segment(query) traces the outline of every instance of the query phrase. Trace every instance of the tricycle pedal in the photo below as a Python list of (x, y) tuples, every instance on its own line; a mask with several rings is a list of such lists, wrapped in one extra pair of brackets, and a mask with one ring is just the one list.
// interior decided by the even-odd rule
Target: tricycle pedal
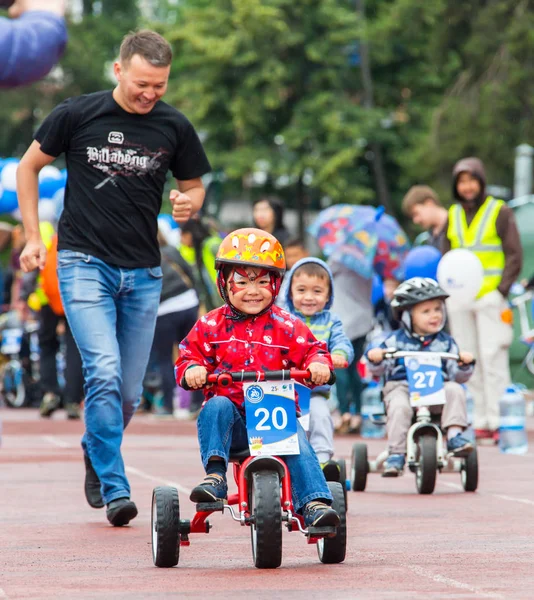
[(337, 533), (337, 527), (331, 526), (326, 526), (322, 527), (308, 527), (307, 536), (320, 538), (321, 537), (335, 537)]
[(196, 512), (215, 512), (219, 511), (223, 513), (225, 504), (223, 500), (218, 500), (220, 501), (196, 503)]

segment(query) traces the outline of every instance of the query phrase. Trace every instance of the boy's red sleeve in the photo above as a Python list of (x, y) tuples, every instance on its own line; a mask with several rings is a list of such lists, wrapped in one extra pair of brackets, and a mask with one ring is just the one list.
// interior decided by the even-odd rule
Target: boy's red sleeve
[(297, 367), (304, 370), (308, 368), (311, 363), (316, 362), (324, 364), (332, 370), (333, 366), (330, 354), (324, 341), (318, 341), (308, 327), (301, 321), (297, 319), (293, 322), (295, 327), (295, 344), (296, 348), (291, 348), (291, 353), (294, 357), (293, 361)]
[(215, 354), (212, 344), (209, 343), (210, 335), (210, 329), (200, 318), (183, 341), (179, 344), (179, 353), (175, 365), (175, 378), (178, 384), (180, 384), (187, 369), (192, 366), (205, 366), (210, 373), (214, 370)]

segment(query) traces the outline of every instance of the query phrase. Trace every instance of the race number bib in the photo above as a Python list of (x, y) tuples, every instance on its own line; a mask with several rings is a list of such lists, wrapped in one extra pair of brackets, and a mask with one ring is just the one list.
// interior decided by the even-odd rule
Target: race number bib
[(311, 389), (300, 383), (295, 383), (295, 389), (298, 395), (298, 402), (300, 410), (301, 415), (298, 420), (305, 431), (308, 432), (310, 425), (310, 409), (311, 393)]
[(440, 357), (430, 355), (428, 356), (409, 357), (404, 359), (407, 373), (410, 396), (410, 403), (412, 407), (442, 405), (446, 402), (443, 378), (441, 369), (442, 365)]
[(250, 452), (251, 456), (272, 455), (296, 455), (300, 453), (297, 434), (297, 423), (295, 399), (295, 385), (293, 381), (269, 381), (244, 384), (243, 388), (244, 392), (247, 430)]
[(1, 345), (0, 352), (5, 355), (18, 354), (20, 351), (22, 339), (23, 331), (21, 328), (15, 328), (11, 329), (5, 329), (2, 333), (2, 341)]

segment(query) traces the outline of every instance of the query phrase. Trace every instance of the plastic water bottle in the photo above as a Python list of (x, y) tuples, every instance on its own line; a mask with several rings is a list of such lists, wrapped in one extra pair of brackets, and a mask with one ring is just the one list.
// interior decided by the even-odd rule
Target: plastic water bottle
[(466, 397), (466, 405), (468, 426), (466, 430), (463, 432), (463, 436), (472, 441), (475, 441), (475, 434), (473, 426), (474, 416), (474, 398), (468, 388), (464, 384), (463, 386)]
[(525, 399), (520, 389), (511, 384), (506, 390), (499, 403), (500, 413), (499, 444), (500, 451), (504, 453), (515, 454), (525, 454), (528, 450), (528, 442), (526, 428), (526, 422)]
[(362, 407), (361, 410), (362, 416), (361, 435), (365, 438), (384, 438), (386, 434), (386, 429), (385, 424), (381, 425), (373, 423), (372, 417), (381, 417), (384, 413), (384, 409), (381, 397), (381, 391), (379, 385), (374, 381), (370, 381), (366, 388), (362, 391), (361, 402)]

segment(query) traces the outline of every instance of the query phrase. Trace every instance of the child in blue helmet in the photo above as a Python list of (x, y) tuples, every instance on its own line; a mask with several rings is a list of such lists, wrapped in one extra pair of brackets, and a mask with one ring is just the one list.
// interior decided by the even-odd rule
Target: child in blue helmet
[(373, 375), (384, 377), (384, 398), (387, 414), (387, 431), (389, 455), (384, 467), (383, 477), (396, 477), (402, 473), (405, 461), (407, 434), (413, 420), (413, 409), (410, 404), (407, 374), (403, 359), (383, 359), (389, 347), (406, 351), (429, 352), (445, 352), (459, 355), (460, 360), (442, 360), (442, 371), (446, 400), (441, 417), (441, 426), (447, 433), (447, 450), (457, 456), (464, 456), (473, 450), (471, 442), (462, 435), (468, 425), (465, 393), (460, 384), (465, 383), (473, 373), (474, 365), (473, 355), (467, 352), (460, 352), (454, 339), (443, 330), (446, 320), (444, 300), (449, 296), (433, 279), (414, 277), (400, 284), (395, 291), (391, 303), (396, 318), (400, 320), (403, 327), (393, 332), (377, 347), (368, 349), (366, 353)]

